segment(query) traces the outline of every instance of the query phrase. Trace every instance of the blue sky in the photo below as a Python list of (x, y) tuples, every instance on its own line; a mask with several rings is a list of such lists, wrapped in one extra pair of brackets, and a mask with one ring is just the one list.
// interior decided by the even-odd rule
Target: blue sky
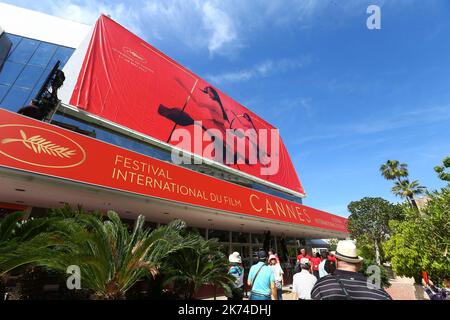
[[(379, 165), (389, 159), (396, 159), (408, 163), (411, 179), (417, 179), (431, 190), (444, 186), (432, 169), (450, 154), (450, 23), (450, 2), (446, 0), (417, 1), (413, 0), (318, 0), (218, 1), (212, 0), (86, 1), (44, 0), (40, 1), (5, 1), (9, 3), (93, 25), (100, 12), (104, 12), (179, 62), (206, 79), (280, 129), (281, 134), (308, 195), (304, 204), (347, 217), (347, 204), (366, 196), (380, 196), (392, 201), (399, 201), (390, 193), (391, 183), (380, 176)], [(368, 4), (380, 5), (382, 16), (382, 30), (368, 30), (366, 26)]]

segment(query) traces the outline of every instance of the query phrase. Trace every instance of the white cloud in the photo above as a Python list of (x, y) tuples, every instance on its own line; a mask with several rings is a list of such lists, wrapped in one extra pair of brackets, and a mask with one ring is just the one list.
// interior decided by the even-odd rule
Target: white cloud
[(219, 54), (225, 55), (239, 46), (239, 40), (237, 28), (235, 22), (226, 11), (220, 6), (220, 2), (213, 0), (209, 1), (189, 0), (169, 0), (167, 1), (155, 1), (146, 3), (143, 9), (143, 14), (148, 22), (147, 32), (152, 36), (158, 39), (175, 39), (179, 41), (181, 45), (186, 46), (193, 50), (203, 49), (207, 49), (211, 55)]
[(113, 19), (127, 28), (134, 33), (149, 40), (156, 39), (170, 42), (174, 40), (181, 46), (190, 48), (192, 50), (207, 50), (212, 55), (228, 55), (240, 46), (239, 32), (237, 26), (240, 15), (233, 11), (227, 4), (217, 0), (158, 0), (148, 1), (142, 0), (123, 2), (100, 0), (43, 0), (32, 2), (24, 0), (10, 1), (16, 5), (46, 13), (82, 23), (92, 25), (102, 13), (110, 15)]
[(108, 2), (88, 0), (83, 0), (78, 2), (67, 0), (65, 1), (55, 1), (55, 6), (51, 6), (51, 14), (58, 15), (67, 19), (91, 25), (94, 24), (98, 17), (102, 14), (107, 14), (113, 19), (132, 31), (132, 32), (142, 36), (141, 19), (142, 17), (139, 12), (132, 7), (128, 7), (123, 3), (113, 4)]
[[(115, 20), (140, 36), (150, 40), (156, 39), (168, 42), (175, 41), (181, 46), (194, 50), (206, 50), (212, 55), (235, 56), (239, 50), (264, 28), (295, 28), (299, 30), (316, 25), (316, 20), (322, 26), (326, 24), (333, 27), (336, 20), (345, 21), (348, 16), (365, 14), (364, 6), (369, 2), (383, 4), (385, 0), (348, 0), (344, 1), (334, 0), (272, 0), (268, 1), (216, 0), (135, 0), (131, 1), (107, 0), (42, 0), (38, 1), (20, 0), (6, 0), (7, 2), (87, 24), (93, 24), (101, 13), (109, 14)], [(402, 4), (402, 0), (396, 0), (395, 3)], [(327, 17), (331, 21), (324, 21), (323, 17)]]
[(203, 18), (203, 22), (205, 29), (209, 31), (210, 35), (208, 41), (208, 47), (210, 54), (215, 52), (228, 43), (234, 41), (237, 37), (234, 25), (230, 17), (222, 10), (216, 7), (209, 2), (206, 2), (202, 8)]
[(113, 3), (109, 1), (103, 0), (98, 1), (94, 0), (43, 0), (30, 2), (26, 0), (19, 0), (15, 1), (7, 1), (15, 5), (29, 9), (39, 11), (66, 19), (90, 25), (93, 25), (98, 18), (102, 13), (110, 15), (113, 19), (123, 25), (134, 33), (142, 35), (142, 16), (137, 7), (127, 5), (123, 3)]
[(277, 60), (267, 60), (250, 68), (229, 72), (224, 73), (216, 75), (208, 75), (207, 78), (211, 81), (217, 84), (228, 82), (242, 82), (260, 78), (263, 78), (276, 73), (281, 73), (298, 69), (302, 68), (309, 64), (312, 60), (308, 57), (304, 57), (297, 59), (286, 59), (288, 58)]

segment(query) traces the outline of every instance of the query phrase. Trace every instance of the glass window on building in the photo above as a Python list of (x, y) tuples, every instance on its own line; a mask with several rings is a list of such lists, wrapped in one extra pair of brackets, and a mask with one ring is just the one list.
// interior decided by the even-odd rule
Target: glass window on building
[(10, 87), (0, 84), (0, 102), (6, 94), (9, 88)]
[(297, 246), (297, 240), (294, 238), (290, 237), (286, 237), (285, 241), (286, 243), (286, 245)]
[(35, 85), (33, 90), (31, 91), (30, 95), (27, 100), (28, 101), (30, 101), (35, 98), (45, 81), (50, 73), (52, 69), (51, 68), (47, 68), (45, 69), (44, 69), (40, 77)]
[(0, 73), (0, 84), (8, 86), (12, 86), (18, 77), (25, 66), (26, 65), (22, 64), (7, 60), (4, 64), (2, 69)]
[(9, 89), (5, 97), (4, 97), (0, 106), (11, 111), (16, 111), (18, 110), (25, 105), (26, 105), (27, 99), (31, 92), (31, 90), (24, 88), (14, 86), (10, 88)]
[(65, 116), (62, 114), (55, 114), (51, 120), (62, 122), (76, 126), (81, 129), (91, 132), (95, 131), (95, 135), (96, 139), (107, 142), (120, 147), (137, 152), (141, 154), (145, 155), (164, 161), (171, 162), (171, 156), (170, 152), (163, 150), (157, 148), (152, 146), (125, 136), (121, 134), (103, 129)]
[(47, 66), (54, 55), (58, 47), (57, 45), (41, 42), (39, 46), (31, 58), (29, 62), (29, 65), (39, 66), (43, 68)]
[(3, 33), (1, 37), (7, 38), (10, 43), (11, 43), (11, 47), (10, 47), (8, 56), (9, 56), (13, 53), (15, 49), (22, 39), (22, 37), (10, 34)]
[(231, 247), (231, 251), (234, 252), (238, 252), (240, 255), (242, 259), (249, 259), (250, 255), (250, 246), (248, 245), (241, 245), (233, 244)]
[(208, 229), (208, 239), (210, 239), (217, 238), (219, 242), (225, 242), (229, 243), (230, 239), (229, 231), (222, 230)]
[(15, 82), (15, 86), (20, 87), (31, 90), (33, 89), (44, 71), (44, 68), (38, 66), (26, 65), (20, 74), (17, 78)]
[(250, 235), (249, 233), (241, 232), (234, 232), (233, 230), (232, 235), (232, 242), (235, 243), (249, 243), (250, 241)]
[(39, 45), (39, 41), (26, 38), (22, 38), (22, 39), (12, 52), (8, 58), (9, 61), (11, 61), (22, 64), (27, 64)]
[(0, 36), (0, 40), (9, 40), (7, 41), (0, 41), (0, 45), (9, 47), (1, 48), (9, 51), (6, 56), (6, 60), (2, 61), (3, 65), (0, 70), (0, 107), (16, 112), (22, 107), (29, 104), (31, 100), (35, 97), (47, 77), (57, 61), (60, 60), (62, 68), (73, 53), (74, 49), (6, 33), (4, 33)]
[(74, 49), (61, 46), (58, 46), (58, 47), (55, 53), (52, 57), (50, 61), (49, 66), (53, 67), (57, 62), (59, 60), (61, 64), (61, 66), (64, 66), (73, 53)]
[(264, 236), (263, 234), (258, 234), (252, 233), (251, 239), (252, 237), (252, 242), (253, 244), (257, 244), (261, 246), (261, 247), (263, 246)]

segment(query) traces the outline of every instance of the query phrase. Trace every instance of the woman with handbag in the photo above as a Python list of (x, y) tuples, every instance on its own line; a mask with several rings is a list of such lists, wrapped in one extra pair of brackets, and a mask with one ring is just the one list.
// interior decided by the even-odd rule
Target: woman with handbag
[(277, 298), (278, 300), (282, 300), (282, 289), (284, 284), (284, 280), (283, 277), (284, 273), (279, 262), (278, 261), (276, 256), (274, 255), (270, 255), (269, 258), (269, 264), (274, 274), (275, 278), (275, 284), (277, 292)]

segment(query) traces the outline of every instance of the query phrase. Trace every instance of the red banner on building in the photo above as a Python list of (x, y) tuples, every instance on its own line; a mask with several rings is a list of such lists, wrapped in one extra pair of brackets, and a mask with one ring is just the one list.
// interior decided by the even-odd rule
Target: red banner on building
[[(253, 140), (238, 134), (238, 130), (255, 130), (259, 138), (266, 134), (266, 140), (270, 138), (270, 130), (275, 128), (252, 112), (165, 55), (106, 16), (101, 16), (96, 24), (79, 74), (73, 75), (77, 80), (68, 103), (95, 115), (172, 145), (179, 145), (181, 141), (174, 138), (174, 130), (181, 128), (187, 130), (193, 137), (197, 137), (196, 130), (202, 133), (217, 130), (225, 137), (227, 132), (236, 132), (235, 139), (246, 146), (245, 152), (232, 151), (233, 164), (225, 161), (225, 153), (217, 158), (205, 151), (210, 142), (202, 141), (199, 148), (193, 145), (195, 141), (191, 141), (189, 151), (207, 159), (212, 159), (240, 171), (302, 194), (304, 191), (288, 153), (282, 141), (278, 135), (279, 148), (272, 150), (272, 145), (260, 139), (255, 145)], [(259, 158), (255, 162), (251, 162), (248, 155), (251, 149), (261, 151), (263, 156), (267, 156), (278, 163), (276, 170), (263, 171), (269, 165)], [(231, 145), (227, 142), (223, 142), (229, 152)]]
[(193, 171), (137, 153), (51, 125), (0, 109), (0, 166), (45, 175), (137, 194), (229, 212), (342, 232), (347, 233), (347, 219), (260, 192)]

